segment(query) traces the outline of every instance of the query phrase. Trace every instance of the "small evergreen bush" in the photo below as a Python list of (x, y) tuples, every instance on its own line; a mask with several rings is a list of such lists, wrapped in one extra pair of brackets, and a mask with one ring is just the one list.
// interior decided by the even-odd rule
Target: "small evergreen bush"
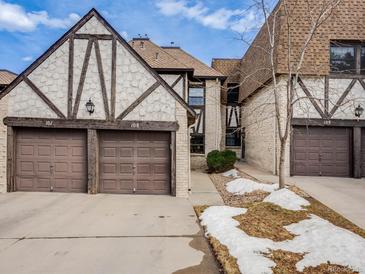
[(207, 156), (207, 160), (208, 170), (210, 172), (214, 172), (218, 173), (227, 171), (235, 167), (234, 166), (234, 165), (237, 160), (236, 153), (230, 150), (218, 151), (219, 150), (214, 150), (210, 152), (209, 152)]

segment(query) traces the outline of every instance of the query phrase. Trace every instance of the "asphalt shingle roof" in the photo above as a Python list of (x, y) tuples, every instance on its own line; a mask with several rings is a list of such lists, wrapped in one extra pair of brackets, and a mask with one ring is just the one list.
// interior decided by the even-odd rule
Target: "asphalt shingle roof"
[(186, 70), (193, 70), (196, 77), (224, 77), (224, 75), (212, 68), (202, 62), (185, 51), (178, 47), (161, 47), (157, 45), (147, 38), (137, 38), (128, 42), (133, 48), (151, 67), (155, 69)]
[(7, 70), (1, 69), (0, 70), (0, 85), (9, 85), (17, 76), (16, 74)]

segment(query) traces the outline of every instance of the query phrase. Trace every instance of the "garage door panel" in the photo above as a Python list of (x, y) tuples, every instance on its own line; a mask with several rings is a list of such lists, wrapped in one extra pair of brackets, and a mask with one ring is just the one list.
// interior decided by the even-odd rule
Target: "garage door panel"
[[(100, 155), (100, 192), (125, 193), (152, 194), (168, 194), (170, 191), (170, 153), (169, 149), (170, 143), (170, 134), (157, 132), (115, 132), (104, 131), (100, 133), (100, 151), (103, 151)], [(116, 168), (110, 173), (104, 164), (116, 164)], [(109, 154), (114, 156), (109, 158), (105, 149), (109, 150)], [(111, 153), (112, 150), (117, 152)]]
[(327, 176), (346, 177), (350, 176), (350, 139), (351, 134), (350, 129), (344, 128), (311, 127), (295, 127), (293, 131), (293, 143), (292, 174), (295, 175), (320, 176)]
[[(86, 133), (82, 131), (70, 130), (46, 129), (28, 128), (26, 129), (18, 129), (16, 133), (17, 138), (16, 157), (16, 189), (27, 191), (52, 191), (53, 186), (53, 191), (72, 192), (85, 192), (87, 187)], [(28, 184), (23, 183), (25, 175)], [(32, 180), (32, 186), (28, 185)], [(23, 165), (26, 161), (26, 166)]]

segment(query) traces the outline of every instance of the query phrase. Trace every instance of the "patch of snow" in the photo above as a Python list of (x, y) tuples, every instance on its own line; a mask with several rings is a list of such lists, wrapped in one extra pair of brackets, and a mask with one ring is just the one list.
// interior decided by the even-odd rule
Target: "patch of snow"
[(269, 202), (278, 205), (283, 208), (291, 210), (306, 210), (301, 207), (305, 206), (309, 206), (310, 204), (307, 200), (303, 198), (291, 191), (285, 188), (281, 189), (273, 192), (269, 195), (262, 201), (267, 202)]
[(239, 178), (227, 183), (226, 187), (227, 191), (236, 195), (243, 195), (243, 194), (252, 192), (258, 190), (260, 190), (268, 192), (272, 192), (277, 189), (278, 189), (279, 185), (277, 184), (268, 184), (258, 183), (249, 179), (243, 178)]
[(231, 170), (224, 172), (222, 175), (226, 177), (240, 178), (239, 174), (238, 176), (238, 171), (235, 169), (231, 169)]
[(358, 235), (348, 230), (339, 227), (315, 215), (311, 215), (312, 218), (284, 227), (289, 231), (297, 236), (292, 240), (281, 244), (286, 251), (299, 252), (301, 253), (306, 252), (303, 259), (296, 264), (297, 269), (302, 272), (305, 267), (311, 266), (315, 266), (328, 261), (333, 264), (337, 264), (350, 267), (350, 268), (361, 273), (365, 273), (365, 239)]
[(247, 209), (243, 208), (237, 208), (226, 206), (212, 206), (207, 208), (200, 217), (202, 225), (206, 226), (207, 234), (209, 234), (215, 238), (222, 244), (228, 248), (230, 254), (237, 259), (237, 263), (241, 272), (249, 274), (252, 273), (256, 274), (271, 273), (271, 267), (275, 266), (275, 263), (261, 254), (263, 252), (269, 252), (269, 248), (273, 245), (273, 240), (251, 237), (236, 226), (239, 226), (239, 222), (233, 219), (232, 217), (246, 213)]
[(289, 231), (297, 235), (294, 239), (281, 242), (275, 242), (269, 239), (258, 238), (249, 236), (245, 232), (238, 228), (239, 222), (233, 219), (234, 216), (240, 215), (246, 213), (247, 209), (243, 208), (236, 208), (225, 206), (213, 206), (206, 209), (200, 217), (202, 225), (206, 226), (207, 233), (218, 240), (222, 244), (228, 248), (230, 254), (237, 259), (237, 263), (241, 272), (247, 274), (272, 273), (271, 267), (275, 266), (274, 262), (262, 254), (273, 250), (279, 249), (299, 253), (306, 253), (303, 259), (297, 263), (296, 268), (301, 271), (308, 266), (316, 266), (322, 263), (329, 261), (334, 264), (338, 264), (351, 267), (352, 269), (361, 273), (365, 273), (365, 262), (364, 258), (365, 250), (365, 239), (350, 231), (340, 228), (317, 216), (311, 214), (311, 218), (285, 227)]

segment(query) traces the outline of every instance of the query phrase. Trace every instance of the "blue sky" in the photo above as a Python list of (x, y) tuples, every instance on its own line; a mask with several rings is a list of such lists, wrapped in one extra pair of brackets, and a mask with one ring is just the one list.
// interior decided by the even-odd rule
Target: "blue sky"
[(251, 0), (241, 1), (229, 0), (225, 1), (209, 0), (202, 1), (190, 0), (139, 0), (135, 1), (127, 0), (112, 1), (100, 0), (47, 0), (43, 1), (29, 0), (0, 0), (0, 67), (19, 73), (27, 67), (48, 48), (82, 16), (94, 7), (104, 16), (107, 21), (128, 40), (140, 34), (146, 34), (155, 42), (160, 45), (168, 45), (172, 41), (209, 65), (213, 57), (236, 58), (241, 57), (246, 49), (246, 45), (238, 39), (241, 33), (251, 36), (256, 32), (260, 22), (253, 10), (248, 9)]

